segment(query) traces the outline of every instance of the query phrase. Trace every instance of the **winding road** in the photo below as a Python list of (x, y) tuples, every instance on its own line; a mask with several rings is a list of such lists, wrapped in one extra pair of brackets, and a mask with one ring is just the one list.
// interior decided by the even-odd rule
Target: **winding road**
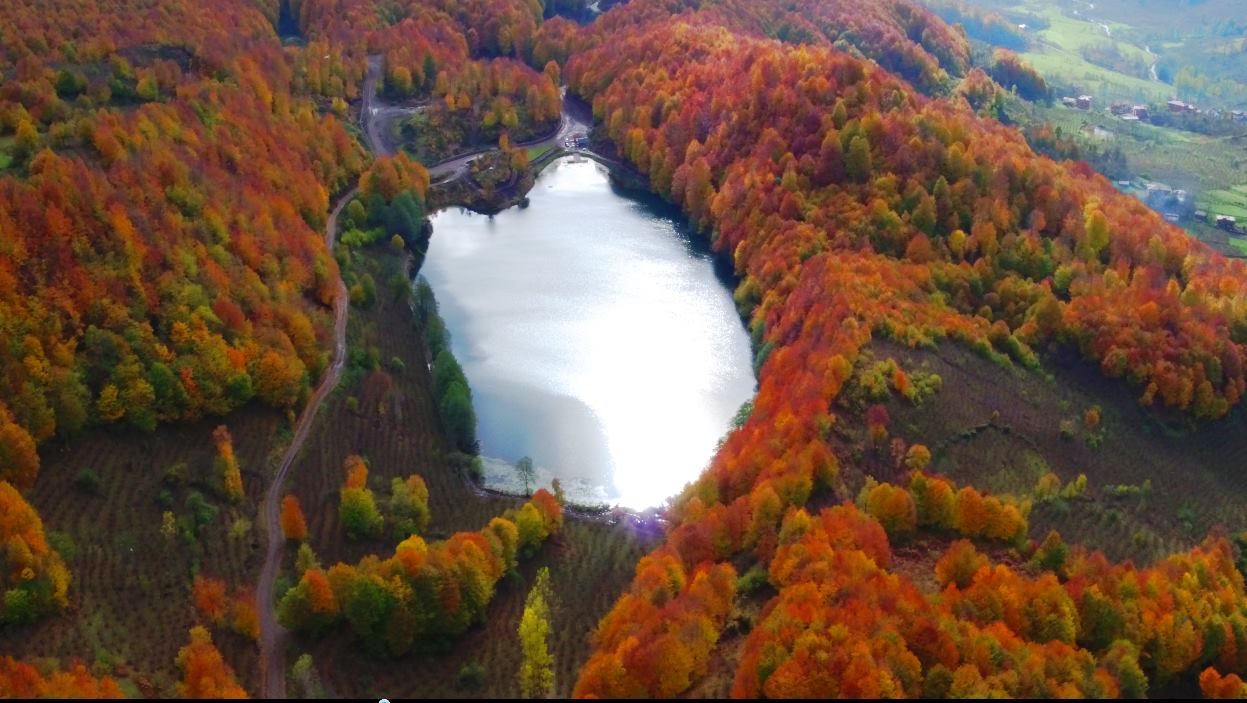
[[(260, 660), (262, 675), (262, 691), (265, 698), (285, 698), (284, 641), (287, 633), (277, 622), (273, 591), (285, 541), (279, 525), (280, 502), (284, 481), (304, 444), (321, 405), (340, 380), (346, 359), (346, 327), (350, 296), (343, 281), (339, 276), (334, 304), (334, 347), (331, 365), (299, 416), (291, 442), (271, 481), (262, 506), (265, 527), (268, 538), (266, 557), (257, 588), (257, 603), (260, 607)], [(326, 223), (326, 244), (332, 251), (339, 215), (358, 190), (354, 188), (340, 197)]]
[[(285, 540), (280, 527), (280, 505), (285, 481), (305, 443), (320, 407), (339, 382), (346, 361), (346, 337), (349, 297), (345, 284), (339, 275), (334, 305), (334, 336), (333, 359), (329, 368), (298, 417), (290, 444), (270, 482), (261, 507), (267, 539), (266, 553), (256, 593), (260, 617), (260, 646), (261, 692), (264, 698), (284, 698), (286, 685), (284, 649), (288, 632), (276, 621), (275, 583), (281, 564)], [(418, 112), (424, 106), (396, 106), (375, 104), (376, 89), (381, 67), (381, 56), (370, 56), (364, 86), (360, 117), (368, 146), (376, 155), (392, 155), (395, 151), (382, 136), (393, 120)], [(565, 98), (559, 128), (548, 137), (516, 145), (521, 147), (559, 146), (574, 133), (588, 131), (592, 118), (581, 110), (574, 114)], [(458, 179), (468, 173), (468, 165), (479, 155), (492, 149), (483, 149), (456, 156), (428, 167), (430, 177), (443, 183)], [(327, 246), (332, 252), (340, 213), (356, 194), (359, 188), (353, 188), (338, 199), (326, 223), (325, 240)]]
[[(363, 103), (360, 113), (369, 147), (377, 155), (392, 155), (397, 151), (389, 138), (390, 128), (394, 121), (417, 113), (426, 108), (427, 104), (405, 106), (381, 104), (375, 99), (381, 67), (381, 56), (371, 56), (368, 61), (368, 69), (363, 88)], [(566, 98), (566, 88), (562, 88), (562, 109), (558, 128), (547, 136), (524, 142), (516, 142), (514, 146), (523, 148), (558, 147), (575, 133), (589, 133), (593, 117), (585, 110), (576, 110)], [(471, 150), (427, 166), (431, 181), (442, 183), (454, 181), (466, 175), (471, 162), (482, 154), (494, 150), (493, 146)]]

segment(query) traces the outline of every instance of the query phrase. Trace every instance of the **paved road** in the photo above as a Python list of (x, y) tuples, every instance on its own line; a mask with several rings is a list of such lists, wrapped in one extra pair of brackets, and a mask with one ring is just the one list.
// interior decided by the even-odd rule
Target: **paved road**
[[(424, 109), (426, 105), (404, 106), (383, 104), (375, 95), (381, 67), (381, 56), (371, 56), (368, 61), (368, 70), (363, 89), (363, 102), (361, 113), (366, 138), (373, 152), (380, 155), (393, 155), (398, 146), (390, 142), (391, 126), (396, 120), (407, 117)], [(555, 147), (561, 146), (572, 134), (589, 132), (593, 118), (585, 108), (578, 109), (567, 100), (565, 87), (563, 93), (562, 112), (558, 129), (548, 136), (525, 142), (515, 143), (517, 147), (530, 148), (546, 146)], [(493, 146), (485, 148), (475, 149), (430, 165), (426, 164), (432, 181), (447, 182), (456, 180), (466, 175), (470, 163), (480, 155), (492, 150)]]
[(403, 106), (382, 104), (377, 97), (377, 84), (379, 79), (382, 59), (380, 55), (375, 55), (368, 58), (368, 68), (362, 91), (363, 102), (360, 114), (369, 148), (377, 155), (393, 155), (397, 147), (389, 142), (390, 126), (394, 121), (416, 114), (424, 109), (426, 105)]
[[(299, 416), (291, 442), (268, 488), (262, 508), (268, 544), (265, 561), (257, 588), (257, 603), (260, 613), (260, 663), (262, 675), (262, 692), (265, 698), (285, 698), (284, 644), (287, 633), (277, 622), (274, 599), (274, 583), (281, 564), (281, 556), (285, 541), (279, 525), (280, 502), (285, 479), (304, 444), (321, 405), (340, 380), (346, 359), (346, 326), (350, 298), (343, 281), (339, 276), (334, 304), (334, 341), (333, 360), (326, 374)], [(332, 251), (339, 213), (355, 195), (357, 189), (353, 189), (338, 200), (326, 223), (326, 242)]]

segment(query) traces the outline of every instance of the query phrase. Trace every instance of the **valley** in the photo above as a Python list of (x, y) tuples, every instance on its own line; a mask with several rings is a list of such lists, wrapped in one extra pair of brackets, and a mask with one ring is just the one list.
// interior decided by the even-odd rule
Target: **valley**
[(1247, 244), (1231, 218), (1245, 218), (1239, 19), (1222, 0), (1193, 2), (1181, 19), (1152, 1), (928, 0), (627, 0), (254, 0), (53, 2), (0, 8), (0, 698), (262, 698), (767, 697), (1233, 697), (1247, 693), (1247, 488), (1239, 476), (1247, 384)]

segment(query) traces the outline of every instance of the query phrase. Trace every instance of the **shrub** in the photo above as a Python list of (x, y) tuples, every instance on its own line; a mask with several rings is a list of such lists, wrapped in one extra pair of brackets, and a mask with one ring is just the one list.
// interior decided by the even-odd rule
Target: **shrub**
[(162, 479), (165, 484), (173, 488), (181, 487), (186, 484), (188, 472), (188, 467), (186, 463), (179, 462), (167, 468), (164, 473)]
[(768, 585), (768, 574), (766, 570), (759, 568), (754, 568), (738, 579), (737, 584), (737, 592), (744, 595), (748, 595), (754, 593)]
[(485, 676), (485, 668), (478, 662), (472, 662), (463, 666), (460, 670), (458, 676), (459, 687), (471, 689), (478, 689), (483, 685)]
[(383, 518), (376, 507), (372, 491), (366, 488), (347, 488), (342, 491), (340, 510), (340, 517), (347, 537), (351, 539), (358, 539), (366, 537), (374, 538), (380, 535), (384, 524)]
[(84, 469), (78, 473), (74, 481), (75, 488), (83, 493), (90, 495), (99, 495), (101, 483), (99, 476), (92, 470), (88, 469)]
[(218, 515), (218, 508), (206, 500), (203, 495), (196, 491), (192, 491), (187, 497), (185, 503), (185, 507), (190, 514), (196, 529), (208, 525), (215, 521)]

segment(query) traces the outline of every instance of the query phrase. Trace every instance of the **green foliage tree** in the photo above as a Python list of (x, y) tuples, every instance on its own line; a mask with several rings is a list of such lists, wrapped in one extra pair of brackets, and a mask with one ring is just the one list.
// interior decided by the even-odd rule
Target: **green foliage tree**
[(348, 223), (344, 223), (344, 228), (355, 227), (360, 227), (366, 225), (368, 218), (367, 213), (363, 204), (358, 198), (354, 198), (346, 207), (345, 214), (349, 221), (349, 227), (346, 227)]
[(862, 182), (868, 180), (873, 170), (872, 157), (870, 151), (870, 145), (865, 136), (858, 136), (852, 138), (845, 160), (846, 169), (850, 178), (855, 181)]
[(386, 231), (400, 234), (407, 239), (416, 237), (423, 229), (425, 214), (425, 209), (417, 195), (412, 190), (405, 190), (396, 197), (386, 210), (382, 223)]
[(72, 71), (67, 68), (63, 68), (58, 72), (55, 85), (57, 93), (60, 97), (68, 99), (76, 96), (84, 91), (87, 85), (87, 81), (84, 75), (77, 71)]
[(297, 552), (295, 561), (296, 571), (300, 576), (310, 569), (319, 569), (320, 565), (319, 561), (312, 547), (305, 541), (300, 544)]
[(461, 367), (448, 348), (444, 348), (434, 357), (433, 370), (434, 392), (439, 401), (439, 410), (445, 429), (461, 451), (476, 452), (476, 417), (471, 401), (471, 393), (465, 376)]
[(524, 482), (526, 495), (530, 495), (530, 486), (535, 480), (535, 470), (532, 458), (525, 456), (518, 459), (515, 463), (515, 467), (518, 474)]
[(310, 654), (304, 653), (295, 662), (291, 670), (291, 677), (300, 690), (302, 698), (326, 698), (325, 691), (316, 672), (313, 660)]
[(384, 525), (384, 521), (376, 506), (372, 490), (365, 488), (345, 487), (342, 491), (340, 509), (340, 517), (347, 537), (351, 539), (374, 538), (380, 535)]
[(396, 602), (394, 597), (377, 577), (354, 580), (348, 585), (342, 605), (342, 612), (354, 631), (369, 647), (378, 651), (383, 651), (385, 644), (385, 630), (387, 622)]
[(406, 479), (393, 478), (391, 485), (391, 499), (389, 512), (393, 526), (393, 536), (400, 541), (414, 534), (423, 533), (430, 519), (428, 504), (429, 493), (424, 481), (419, 475), (413, 474)]
[(159, 99), (159, 88), (154, 76), (148, 75), (140, 79), (135, 87), (136, 95), (143, 100), (150, 102)]
[(464, 383), (454, 382), (439, 402), (439, 411), (447, 431), (460, 451), (473, 453), (477, 451), (476, 428), (476, 418), (471, 399), (470, 392)]

